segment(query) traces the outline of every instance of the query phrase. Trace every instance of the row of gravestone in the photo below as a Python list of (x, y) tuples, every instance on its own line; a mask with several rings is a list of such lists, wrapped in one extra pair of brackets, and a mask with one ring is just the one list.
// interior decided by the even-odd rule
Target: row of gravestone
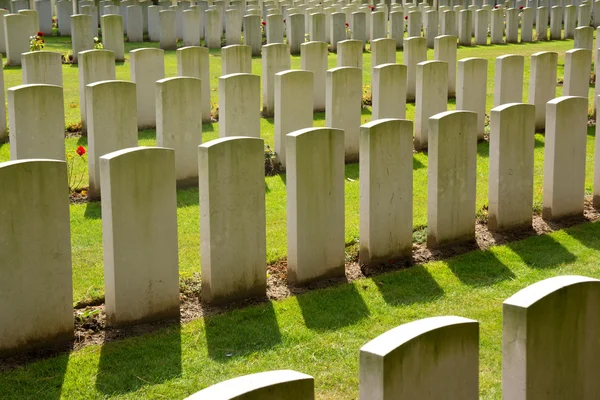
[[(119, 326), (179, 316), (176, 185), (178, 162), (197, 166), (199, 187), (202, 299), (210, 304), (266, 295), (266, 210), (264, 184), (264, 141), (259, 138), (232, 136), (201, 144), (196, 157), (177, 148), (138, 148), (134, 113), (125, 110), (123, 102), (134, 102), (135, 83), (120, 81), (105, 81), (87, 85), (90, 171), (90, 191), (101, 189), (106, 324)], [(0, 210), (0, 255), (4, 278), (0, 284), (4, 300), (0, 309), (0, 354), (71, 338), (73, 333), (70, 226), (67, 168), (65, 161), (26, 159), (0, 163), (0, 189), (5, 207)], [(328, 127), (296, 130), (285, 136), (288, 240), (287, 281), (298, 285), (345, 274), (345, 131)], [(383, 119), (364, 124), (360, 130), (360, 260), (361, 264), (387, 265), (391, 260), (410, 259), (412, 249), (413, 165), (412, 122), (400, 119)], [(432, 248), (475, 239), (477, 155), (477, 114), (469, 111), (448, 111), (429, 117), (428, 148), (428, 204), (427, 245)], [(532, 220), (535, 106), (527, 104), (505, 104), (492, 110), (489, 173), (489, 229), (500, 231), (530, 227)], [(567, 96), (548, 101), (545, 126), (543, 217), (550, 220), (583, 215), (587, 129), (587, 98)], [(171, 133), (162, 135), (173, 139), (179, 128), (193, 131), (189, 124), (201, 125), (192, 108), (183, 106), (196, 100), (200, 81), (194, 78), (174, 78), (158, 81), (157, 96), (165, 112), (162, 116)], [(43, 102), (60, 99), (60, 86), (31, 85)], [(196, 147), (189, 139), (175, 138), (191, 149)], [(32, 104), (19, 104), (20, 109), (32, 108)]]
[[(362, 97), (362, 42), (349, 40), (341, 42), (337, 59), (338, 68), (328, 70), (327, 45), (323, 42), (309, 42), (302, 45), (301, 65), (304, 71), (290, 71), (289, 46), (283, 43), (263, 46), (262, 81), (262, 115), (275, 117), (275, 150), (281, 164), (285, 167), (285, 135), (294, 130), (311, 127), (314, 110), (325, 110), (326, 126), (345, 130), (346, 162), (357, 161)], [(446, 110), (448, 97), (456, 95), (457, 108), (478, 113), (477, 136), (482, 139), (486, 112), (487, 60), (480, 58), (469, 58), (456, 62), (456, 37), (442, 36), (435, 39), (435, 61), (426, 61), (425, 38), (410, 38), (406, 40), (405, 65), (397, 64), (393, 39), (377, 39), (372, 42), (372, 119), (405, 118), (406, 101), (416, 101), (415, 148), (419, 150), (427, 147), (428, 118)], [(198, 92), (189, 94), (189, 102), (177, 101), (169, 102), (163, 107), (157, 95), (157, 81), (164, 79), (164, 55), (161, 49), (139, 49), (131, 52), (131, 77), (137, 113), (133, 112), (124, 95), (115, 101), (115, 113), (137, 124), (120, 126), (118, 120), (96, 119), (89, 129), (88, 105), (86, 87), (93, 83), (116, 79), (114, 52), (106, 50), (91, 50), (80, 53), (79, 81), (81, 119), (84, 132), (94, 131), (89, 135), (92, 143), (99, 137), (106, 143), (111, 142), (105, 134), (93, 133), (113, 129), (129, 132), (126, 136), (136, 137), (136, 129), (158, 127), (159, 144), (166, 129), (157, 120), (189, 110), (192, 114), (199, 109), (201, 117), (196, 116), (188, 128), (178, 127), (180, 138), (195, 138), (192, 143), (182, 143), (183, 148), (191, 148), (201, 142), (201, 123), (210, 121), (210, 88), (207, 84), (210, 75), (208, 49), (201, 47), (188, 47), (177, 50), (178, 75), (200, 79)], [(35, 157), (64, 159), (64, 109), (61, 101), (41, 102), (34, 93), (56, 89), (26, 86), (9, 89), (9, 121), (12, 142), (11, 159), (18, 159)], [(261, 77), (251, 74), (251, 52), (249, 47), (238, 45), (225, 47), (222, 52), (223, 75), (219, 79), (219, 131), (221, 137), (232, 136), (260, 137), (260, 105)], [(556, 75), (558, 55), (552, 52), (543, 52), (532, 55), (528, 103), (535, 105), (536, 129), (544, 129), (546, 103), (556, 96)], [(524, 70), (524, 56), (506, 55), (497, 58), (495, 70), (494, 107), (513, 102), (520, 103), (523, 97), (523, 80)], [(31, 52), (23, 54), (23, 83), (62, 86), (62, 69), (59, 53)], [(591, 50), (574, 49), (566, 52), (563, 95), (587, 97), (591, 64)], [(178, 167), (178, 176), (184, 180), (195, 177), (195, 164)], [(130, 146), (115, 139), (115, 144), (106, 146), (107, 152)], [(90, 177), (91, 196), (95, 197), (96, 180)], [(90, 171), (97, 159), (90, 157)], [(194, 158), (192, 150), (189, 157), (180, 154), (178, 158)], [(15, 97), (17, 93), (27, 93), (31, 95)], [(180, 148), (172, 142), (166, 147)], [(20, 106), (13, 101), (23, 98)]]
[[(595, 375), (600, 367), (600, 342), (596, 336), (600, 326), (600, 281), (582, 276), (559, 276), (538, 282), (523, 289), (505, 301), (502, 310), (502, 398), (507, 399), (565, 399), (596, 400), (600, 393), (600, 382)], [(359, 399), (366, 400), (420, 399), (479, 400), (479, 365), (480, 327), (478, 321), (456, 316), (444, 316), (421, 319), (401, 325), (382, 334), (362, 347), (359, 353)], [(246, 375), (222, 382), (191, 395), (187, 400), (251, 400), (258, 399), (281, 400), (311, 400), (315, 398), (314, 377), (295, 371), (281, 370)]]
[[(287, 18), (287, 40), (292, 54), (299, 54), (307, 32), (311, 41), (327, 41), (335, 52), (340, 41), (350, 38), (364, 42), (387, 37), (389, 20), (389, 36), (396, 41), (396, 48), (402, 48), (405, 29), (404, 12), (408, 21), (408, 37), (420, 37), (424, 25), (428, 48), (433, 48), (437, 34), (458, 36), (461, 45), (471, 45), (474, 35), (476, 44), (487, 44), (488, 29), (491, 25), (491, 43), (502, 43), (506, 24), (506, 43), (517, 43), (519, 36), (519, 15), (521, 14), (521, 42), (533, 42), (534, 18), (538, 27), (545, 23), (547, 32), (548, 9), (540, 6), (536, 18), (534, 9), (503, 8), (463, 9), (459, 6), (447, 11), (443, 5), (439, 11), (429, 10), (429, 6), (419, 7), (425, 12), (417, 11), (417, 7), (394, 5), (388, 17), (386, 4), (380, 4), (385, 10), (372, 12), (358, 11), (360, 4), (354, 4), (354, 8), (342, 13), (332, 7), (309, 9), (305, 13), (292, 13)], [(170, 6), (176, 10), (162, 10), (162, 6), (158, 5), (145, 8), (140, 5), (128, 5), (123, 16), (117, 14), (123, 10), (114, 5), (104, 5), (102, 15), (102, 32), (107, 48), (115, 52), (117, 60), (124, 60), (123, 33), (127, 33), (129, 41), (140, 42), (144, 40), (144, 31), (148, 32), (150, 40), (159, 41), (162, 49), (171, 50), (177, 48), (177, 37), (182, 38), (185, 46), (198, 46), (203, 38), (208, 48), (220, 48), (223, 30), (228, 45), (241, 43), (243, 24), (244, 32), (244, 43), (252, 48), (252, 55), (260, 55), (262, 36), (261, 16), (254, 14), (242, 15), (243, 8), (235, 6), (222, 14), (219, 6), (195, 7), (185, 10), (179, 6)], [(29, 46), (29, 37), (36, 34), (40, 28), (46, 35), (53, 27), (42, 26), (41, 21), (46, 21), (50, 3), (46, 0), (38, 0), (46, 6), (37, 10), (22, 10), (17, 14), (6, 14), (2, 19), (0, 29), (5, 37), (0, 39), (6, 49), (8, 65), (20, 65), (20, 53), (26, 52)], [(94, 48), (94, 38), (97, 34), (98, 16), (94, 5), (81, 5), (79, 14), (69, 16), (74, 60), (77, 63), (77, 53)], [(283, 43), (285, 29), (281, 14), (268, 14), (264, 28), (268, 43)], [(557, 6), (552, 9), (550, 21), (550, 39), (560, 39), (564, 8)], [(564, 13), (565, 38), (574, 38), (577, 20), (574, 6), (566, 6)], [(579, 24), (589, 26), (592, 6), (584, 3), (580, 7)], [(546, 35), (538, 34), (538, 40), (547, 40)], [(182, 16), (178, 25), (178, 11)], [(309, 10), (322, 11), (313, 13)], [(176, 30), (181, 26), (182, 32)]]

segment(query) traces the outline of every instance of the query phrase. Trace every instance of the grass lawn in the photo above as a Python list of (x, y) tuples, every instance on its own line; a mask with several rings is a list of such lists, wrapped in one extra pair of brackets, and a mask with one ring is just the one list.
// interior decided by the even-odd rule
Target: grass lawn
[(0, 374), (0, 397), (4, 399), (100, 399), (110, 397), (127, 399), (182, 398), (211, 384), (240, 375), (267, 370), (291, 368), (315, 376), (318, 399), (350, 399), (358, 396), (358, 351), (363, 344), (387, 330), (415, 319), (441, 315), (459, 315), (480, 321), (480, 382), (481, 398), (501, 399), (501, 303), (517, 291), (542, 279), (558, 275), (576, 274), (600, 278), (597, 261), (600, 256), (600, 223), (588, 223), (545, 236), (534, 237), (486, 251), (476, 251), (451, 259), (389, 273), (328, 289), (314, 291), (306, 294), (168, 328), (153, 334), (109, 343), (103, 346), (89, 346), (80, 351), (36, 362), (15, 370)]
[[(74, 303), (94, 301), (103, 297), (103, 264), (100, 207), (99, 203), (71, 205), (71, 218), (73, 263)], [(494, 57), (506, 54), (520, 54), (525, 55), (524, 102), (528, 96), (530, 54), (541, 51), (556, 51), (559, 55), (558, 78), (563, 76), (564, 52), (573, 47), (573, 42), (569, 40), (531, 44), (458, 47), (458, 59), (469, 57), (484, 57), (488, 59), (487, 110), (491, 109), (493, 102)], [(199, 250), (199, 218), (197, 189), (178, 190), (178, 222), (180, 273), (182, 277), (188, 277), (200, 271)], [(287, 252), (285, 174), (265, 178), (267, 213), (267, 261), (270, 263), (286, 257)], [(359, 237), (359, 197), (358, 164), (348, 164), (346, 168), (345, 196), (346, 200), (346, 244), (355, 243)], [(422, 230), (427, 224), (427, 154), (419, 153), (414, 155), (414, 230)], [(66, 125), (77, 124), (80, 120), (77, 66), (63, 65)], [(477, 210), (487, 205), (488, 175), (488, 142), (478, 144), (477, 177)], [(541, 209), (543, 173), (543, 135), (536, 135), (535, 164), (535, 207)], [(218, 77), (221, 71), (220, 52), (211, 50), (211, 93), (213, 106), (218, 100), (217, 95)], [(594, 132), (591, 128), (588, 132), (586, 192), (591, 193), (593, 164)], [(70, 51), (70, 38), (47, 38), (47, 49), (66, 53)], [(4, 68), (5, 88), (22, 84), (20, 68)], [(274, 124), (273, 119), (261, 119), (261, 135), (267, 144), (273, 147)], [(74, 177), (83, 176), (81, 187), (87, 186), (87, 163), (77, 158), (74, 164)], [(176, 56), (174, 51), (166, 51), (165, 68), (167, 77), (176, 75)], [(144, 130), (139, 133), (139, 145), (155, 146), (155, 130)], [(218, 138), (218, 123), (203, 125), (203, 142)], [(363, 57), (363, 85), (370, 85), (371, 55), (366, 52)], [(78, 145), (87, 146), (86, 138), (67, 138), (67, 154), (73, 154)], [(129, 79), (129, 63), (127, 59), (124, 64), (117, 64), (117, 79)], [(0, 162), (9, 160), (9, 144), (0, 144)], [(156, 46), (156, 43), (126, 43), (126, 51), (146, 46)], [(324, 113), (316, 113), (314, 121), (314, 126), (323, 126), (325, 122)], [(253, 58), (253, 73), (261, 74), (261, 58)], [(414, 104), (407, 104), (407, 119), (414, 119)], [(366, 107), (363, 111), (363, 122), (371, 121), (370, 110)], [(294, 56), (291, 63), (292, 68), (300, 68), (300, 57)], [(329, 60), (330, 68), (335, 66), (336, 56), (330, 53)], [(402, 63), (403, 53), (397, 52), (397, 61)], [(449, 102), (448, 109), (455, 109), (454, 99)], [(433, 59), (433, 50), (428, 50), (428, 59)], [(557, 95), (561, 95), (563, 88), (557, 87)], [(590, 88), (590, 100), (593, 100), (593, 88)], [(417, 234), (420, 239), (425, 235)]]

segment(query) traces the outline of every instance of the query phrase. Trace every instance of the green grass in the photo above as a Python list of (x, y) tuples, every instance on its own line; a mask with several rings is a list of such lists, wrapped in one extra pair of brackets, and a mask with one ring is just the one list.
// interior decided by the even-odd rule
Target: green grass
[[(74, 303), (94, 301), (103, 297), (103, 264), (100, 203), (71, 205), (71, 219), (73, 264)], [(488, 61), (487, 110), (491, 109), (493, 102), (494, 57), (506, 54), (520, 54), (525, 56), (524, 102), (528, 96), (530, 54), (541, 51), (555, 51), (559, 53), (558, 78), (563, 76), (564, 51), (573, 48), (573, 40), (528, 44), (458, 47), (458, 59), (469, 57), (485, 57)], [(199, 250), (199, 217), (197, 189), (178, 190), (179, 269), (181, 277), (188, 277), (200, 271)], [(267, 262), (271, 263), (287, 256), (285, 174), (266, 178), (267, 232)], [(359, 197), (358, 164), (346, 165), (346, 179), (345, 186), (346, 244), (355, 243), (359, 237)], [(421, 228), (427, 224), (427, 154), (417, 152), (414, 156), (414, 227)], [(80, 122), (78, 78), (78, 67), (73, 65), (63, 65), (65, 111), (67, 126)], [(484, 142), (478, 145), (477, 174), (477, 210), (487, 205), (488, 144)], [(543, 135), (536, 135), (534, 204), (539, 208), (542, 198), (543, 164)], [(211, 100), (214, 106), (218, 100), (218, 77), (221, 72), (220, 51), (210, 50), (210, 72)], [(591, 192), (593, 181), (593, 164), (594, 132), (591, 128), (588, 132), (586, 174), (586, 191)], [(70, 50), (69, 37), (47, 39), (47, 50), (58, 51), (67, 54)], [(261, 120), (261, 137), (273, 148), (274, 123), (272, 118), (267, 119)], [(4, 69), (6, 88), (22, 84), (20, 67)], [(175, 51), (165, 51), (165, 73), (167, 77), (175, 76), (177, 69)], [(83, 176), (82, 187), (87, 186), (87, 162), (75, 159), (73, 177)], [(139, 133), (139, 145), (155, 146), (155, 130), (144, 130)], [(371, 53), (363, 53), (363, 85), (370, 85)], [(203, 125), (203, 142), (218, 138), (218, 123)], [(66, 154), (73, 154), (78, 145), (87, 146), (87, 138), (66, 138)], [(128, 60), (116, 66), (117, 79), (130, 79)], [(9, 144), (0, 144), (0, 162), (9, 160)], [(126, 52), (135, 48), (157, 46), (157, 43), (126, 43)], [(316, 113), (314, 121), (314, 126), (325, 126), (325, 113)], [(253, 58), (253, 73), (261, 75), (261, 58)], [(300, 56), (293, 56), (290, 63), (293, 69), (300, 69)], [(414, 119), (414, 104), (407, 104), (407, 119)], [(370, 109), (363, 109), (362, 123), (371, 121)], [(336, 55), (329, 54), (329, 66), (333, 68), (336, 64)], [(397, 61), (402, 63), (403, 53), (397, 52)], [(448, 109), (455, 109), (454, 99), (448, 103)], [(590, 88), (590, 104), (593, 104), (593, 88)], [(433, 50), (428, 50), (428, 59), (433, 59)], [(559, 86), (556, 94), (561, 96), (562, 90)]]
[(137, 399), (182, 398), (207, 386), (240, 375), (275, 369), (291, 368), (315, 376), (318, 399), (343, 399), (358, 398), (358, 351), (363, 344), (395, 326), (421, 318), (442, 315), (459, 315), (480, 321), (480, 396), (485, 399), (501, 399), (501, 303), (517, 291), (535, 282), (552, 276), (574, 274), (600, 278), (597, 261), (600, 256), (600, 223), (589, 223), (544, 236), (534, 237), (486, 251), (477, 251), (444, 261), (431, 263), (297, 296), (167, 328), (152, 334), (109, 343), (103, 346), (89, 346), (80, 351), (36, 362), (12, 371), (0, 374), (0, 396), (4, 399), (100, 399), (104, 398)]

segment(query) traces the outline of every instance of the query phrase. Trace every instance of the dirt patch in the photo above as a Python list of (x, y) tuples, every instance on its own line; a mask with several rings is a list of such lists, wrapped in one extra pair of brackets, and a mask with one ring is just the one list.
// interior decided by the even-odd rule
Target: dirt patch
[(167, 326), (227, 312), (234, 309), (243, 308), (308, 292), (312, 290), (335, 286), (363, 278), (437, 260), (445, 259), (476, 250), (484, 250), (490, 247), (520, 240), (533, 236), (541, 235), (587, 222), (600, 221), (600, 212), (592, 207), (592, 197), (586, 197), (584, 215), (555, 222), (549, 222), (542, 219), (540, 215), (533, 215), (532, 228), (501, 233), (493, 233), (488, 230), (486, 220), (482, 218), (478, 219), (476, 225), (476, 241), (458, 244), (430, 250), (425, 243), (413, 243), (412, 259), (408, 260), (398, 260), (390, 264), (368, 267), (358, 265), (358, 246), (352, 245), (347, 247), (346, 277), (323, 280), (303, 286), (290, 286), (287, 281), (287, 260), (281, 260), (267, 266), (267, 297), (247, 300), (231, 303), (225, 306), (210, 306), (200, 301), (201, 287), (200, 274), (195, 274), (191, 277), (182, 279), (180, 283), (181, 291), (180, 301), (181, 307), (180, 321), (170, 320), (118, 329), (107, 327), (103, 304), (80, 304), (74, 309), (75, 331), (74, 340), (66, 345), (32, 351), (27, 353), (0, 361), (0, 371), (9, 370), (39, 359), (51, 357), (69, 351), (75, 351), (89, 345), (105, 343), (128, 337), (141, 335), (156, 331)]

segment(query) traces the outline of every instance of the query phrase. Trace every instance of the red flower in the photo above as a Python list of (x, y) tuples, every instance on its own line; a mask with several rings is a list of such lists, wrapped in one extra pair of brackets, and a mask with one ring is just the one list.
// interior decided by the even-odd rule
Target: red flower
[(370, 5), (369, 7), (372, 12), (375, 8), (374, 6)]
[(406, 20), (408, 20), (408, 15), (403, 18)]
[(349, 27), (349, 23), (346, 22), (345, 25), (346, 29), (347, 28)]
[(86, 154), (86, 151), (84, 147), (82, 146), (80, 146), (76, 149), (76, 153), (80, 156), (82, 156)]
[(525, 6), (520, 6), (519, 8), (521, 11), (524, 7)]
[(262, 23), (262, 26), (266, 26), (266, 22), (264, 20)]
[(497, 5), (493, 7), (495, 8), (493, 9), (498, 9), (498, 5)]
[(286, 23), (286, 19), (285, 20), (284, 18), (283, 23)]
[(44, 35), (44, 33), (40, 31), (40, 32), (37, 33), (37, 36), (43, 37)]

